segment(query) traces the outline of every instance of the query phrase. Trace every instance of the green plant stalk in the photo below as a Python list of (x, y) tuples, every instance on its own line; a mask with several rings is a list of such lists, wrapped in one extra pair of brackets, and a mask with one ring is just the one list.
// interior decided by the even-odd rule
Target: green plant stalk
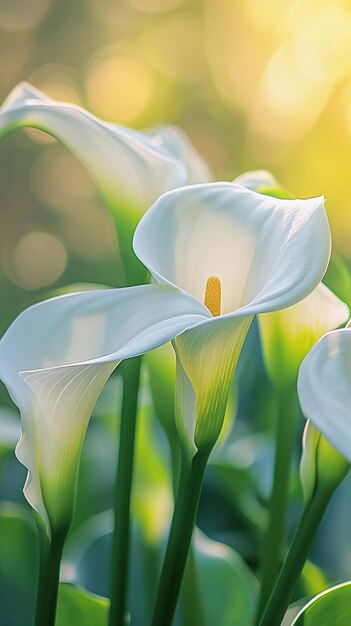
[(294, 590), (308, 555), (309, 550), (332, 494), (335, 488), (317, 489), (312, 499), (303, 511), (296, 533), (293, 540), (273, 591), (261, 619), (257, 622), (259, 626), (280, 626), (292, 596)]
[(198, 569), (195, 557), (194, 543), (191, 543), (190, 546), (185, 568), (182, 586), (181, 585), (180, 601), (183, 626), (203, 626), (205, 623), (205, 619), (200, 586)]
[(198, 451), (191, 460), (184, 452), (182, 459), (179, 484), (168, 542), (159, 584), (157, 597), (151, 626), (171, 626), (179, 594), (192, 536), (195, 523), (204, 474), (210, 451), (206, 449)]
[(50, 541), (45, 530), (38, 523), (40, 555), (39, 568), (39, 579), (38, 584), (35, 626), (54, 626), (55, 624), (59, 584), (61, 558), (65, 539), (67, 535), (67, 529), (60, 531), (53, 531), (52, 541)]
[(124, 626), (127, 618), (126, 607), (128, 587), (127, 582), (128, 578), (129, 560), (130, 514), (131, 491), (132, 483), (136, 425), (140, 376), (141, 356), (126, 360), (123, 364), (123, 390), (120, 433), (120, 439), (114, 500), (115, 527), (113, 537), (111, 557), (111, 601), (109, 617), (109, 626)]
[[(185, 568), (183, 581), (180, 593), (180, 601), (183, 626), (203, 626), (204, 622), (204, 615), (196, 561), (195, 558), (194, 546), (191, 542)], [(179, 482), (182, 453), (180, 443), (176, 431), (171, 435), (167, 433), (171, 454), (172, 464), (173, 492), (175, 498)]]
[(292, 460), (295, 426), (296, 422), (293, 407), (295, 392), (288, 387), (278, 389), (278, 410), (275, 435), (275, 454), (273, 484), (270, 503), (268, 526), (264, 538), (264, 547), (261, 580), (262, 580), (258, 605), (257, 618), (261, 616), (271, 594), (280, 569), (285, 535), (286, 515), (289, 491), (289, 484)]

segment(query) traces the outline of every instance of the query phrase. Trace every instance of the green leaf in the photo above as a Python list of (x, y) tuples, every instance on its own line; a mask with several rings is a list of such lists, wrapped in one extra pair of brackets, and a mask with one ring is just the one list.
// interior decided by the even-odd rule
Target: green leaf
[(349, 581), (330, 588), (313, 598), (299, 613), (292, 626), (329, 626), (333, 623), (333, 626), (349, 626), (351, 622), (351, 581)]
[(29, 626), (33, 623), (35, 608), (38, 567), (38, 550), (36, 526), (30, 511), (23, 506), (6, 502), (1, 504), (0, 513), (0, 623), (9, 626)]
[(203, 601), (206, 626), (251, 626), (254, 617), (258, 587), (256, 579), (241, 557), (230, 547), (222, 543), (211, 540), (197, 530), (195, 537), (195, 557), (198, 571), (201, 594)]
[(107, 599), (67, 583), (61, 583), (59, 589), (58, 607), (56, 619), (56, 626), (70, 626), (74, 624), (88, 626), (106, 626), (108, 617), (109, 603)]

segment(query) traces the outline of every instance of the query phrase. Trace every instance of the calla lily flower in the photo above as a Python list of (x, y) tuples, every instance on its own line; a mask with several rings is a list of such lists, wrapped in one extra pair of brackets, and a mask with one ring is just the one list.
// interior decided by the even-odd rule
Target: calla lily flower
[(284, 310), (262, 315), (258, 318), (264, 358), (268, 373), (273, 381), (278, 386), (296, 383), (299, 366), (310, 349), (324, 333), (338, 327), (349, 318), (349, 307), (338, 298), (335, 294), (321, 282), (313, 292), (300, 302)]
[(87, 425), (96, 401), (110, 374), (123, 359), (137, 356), (170, 340), (189, 327), (210, 317), (208, 309), (194, 298), (177, 289), (161, 285), (146, 285), (138, 287), (81, 292), (53, 298), (30, 307), (17, 317), (0, 341), (0, 375), (22, 416), (22, 436), (15, 453), (29, 471), (24, 491), (26, 498), (43, 519), (49, 536), (52, 531), (68, 527), (72, 518), (80, 454)]
[(305, 297), (316, 287), (326, 270), (330, 253), (330, 234), (322, 197), (305, 200), (282, 200), (259, 194), (233, 183), (215, 183), (188, 187), (171, 191), (159, 199), (140, 221), (135, 233), (133, 245), (136, 254), (149, 270), (157, 282), (179, 287), (206, 305), (211, 316), (177, 338), (174, 343), (177, 359), (177, 427), (191, 455), (202, 446), (213, 446), (221, 430), (231, 379), (244, 340), (254, 315), (280, 309), (292, 305)]
[(326, 334), (314, 345), (302, 363), (299, 371), (298, 382), (298, 394), (303, 413), (331, 444), (338, 451), (351, 463), (351, 423), (350, 416), (351, 394), (351, 328), (346, 327)]
[[(258, 316), (258, 320), (264, 360), (268, 373), (276, 386), (295, 385), (299, 366), (310, 349), (325, 332), (335, 329), (347, 320), (349, 316), (349, 307), (322, 283), (320, 283), (313, 292), (300, 302), (286, 309)], [(289, 197), (270, 172), (260, 170), (248, 172), (236, 178), (234, 182), (261, 193), (278, 197)]]
[(194, 183), (207, 182), (212, 178), (208, 167), (182, 131), (172, 126), (158, 126), (146, 132), (141, 132), (111, 123), (104, 122), (78, 106), (55, 101), (27, 83), (20, 83), (9, 95), (0, 109), (0, 137), (19, 127), (32, 127), (45, 131), (66, 145), (85, 165), (95, 180), (116, 222), (121, 253), (126, 265), (133, 263), (131, 244), (132, 234), (137, 222), (145, 211), (162, 193), (179, 186)]
[(240, 185), (257, 192), (280, 198), (292, 198), (281, 186), (273, 175), (269, 172), (265, 170), (255, 170), (253, 171), (245, 172), (234, 179), (233, 182)]

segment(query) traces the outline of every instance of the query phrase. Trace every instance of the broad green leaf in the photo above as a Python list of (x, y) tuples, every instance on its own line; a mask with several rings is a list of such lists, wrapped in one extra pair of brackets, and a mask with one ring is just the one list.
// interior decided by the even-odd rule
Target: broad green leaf
[(28, 509), (18, 504), (3, 502), (0, 507), (0, 624), (4, 626), (31, 626), (34, 619), (38, 566), (38, 551), (36, 527), (32, 516)]
[(251, 571), (240, 556), (228, 546), (222, 543), (211, 540), (199, 531), (196, 531), (195, 540), (195, 558), (198, 569), (200, 588), (204, 606), (205, 622), (206, 626), (251, 626), (253, 622), (257, 592), (257, 582)]
[(330, 588), (313, 598), (299, 613), (292, 626), (331, 626), (349, 626), (351, 622), (351, 581), (349, 581)]
[(59, 589), (58, 607), (56, 621), (56, 626), (70, 626), (77, 625), (86, 626), (107, 626), (109, 603), (107, 599), (67, 583), (61, 583)]

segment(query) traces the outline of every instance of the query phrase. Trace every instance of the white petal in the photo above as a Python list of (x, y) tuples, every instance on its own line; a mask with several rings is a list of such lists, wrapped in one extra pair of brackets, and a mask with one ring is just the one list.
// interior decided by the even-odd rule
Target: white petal
[(258, 192), (262, 189), (269, 188), (278, 188), (279, 184), (274, 176), (269, 172), (265, 170), (256, 170), (247, 172), (246, 172), (236, 177), (233, 181), (233, 183), (239, 184), (247, 188)]
[[(0, 134), (5, 134), (14, 128), (28, 126), (44, 130), (64, 143), (86, 166), (96, 180), (108, 202), (116, 207), (123, 202), (124, 209), (128, 208), (140, 214), (160, 195), (166, 191), (189, 182), (202, 182), (206, 166), (199, 167), (201, 159), (187, 139), (178, 134), (176, 141), (168, 139), (168, 133), (176, 135), (176, 131), (164, 127), (161, 132), (153, 131), (145, 133), (101, 121), (80, 107), (52, 100), (30, 85), (24, 83), (18, 85), (11, 93), (0, 109)], [(191, 175), (189, 180), (188, 168)]]
[(351, 463), (351, 416), (350, 412), (351, 400), (351, 329), (346, 328), (328, 333), (321, 338), (310, 351), (300, 367), (298, 379), (298, 394), (303, 413), (321, 432), (333, 447), (337, 450)]
[(184, 132), (175, 126), (158, 126), (148, 134), (153, 136), (156, 142), (158, 137), (162, 137), (164, 147), (168, 149), (171, 153), (181, 161), (185, 163), (188, 177), (187, 184), (203, 183), (212, 181), (213, 177), (207, 164), (193, 146)]
[(301, 200), (278, 199), (257, 193), (232, 183), (214, 183), (187, 187), (169, 192), (160, 198), (142, 218), (135, 232), (133, 247), (138, 257), (150, 270), (157, 281), (176, 285), (203, 301), (208, 276), (215, 275), (220, 279), (222, 286), (222, 314), (234, 312), (238, 315), (249, 315), (283, 308), (293, 304), (308, 295), (323, 277), (330, 257), (330, 233), (324, 207), (324, 197)]
[(79, 455), (88, 421), (98, 396), (108, 377), (122, 359), (135, 356), (151, 349), (171, 339), (193, 324), (208, 318), (209, 313), (203, 305), (180, 291), (163, 285), (147, 285), (124, 289), (110, 289), (70, 294), (42, 302), (27, 309), (16, 319), (0, 341), (0, 376), (5, 383), (13, 400), (21, 410), (23, 437), (17, 448), (18, 457), (29, 471), (25, 494), (28, 500), (40, 513), (47, 524), (58, 524), (68, 517), (73, 505)]
[(349, 307), (321, 282), (312, 293), (298, 303), (281, 311), (277, 311), (260, 315), (258, 319), (265, 363), (269, 373), (276, 384), (283, 384), (288, 381), (295, 382), (299, 366), (309, 350), (325, 332), (335, 329), (347, 320), (349, 316)]

